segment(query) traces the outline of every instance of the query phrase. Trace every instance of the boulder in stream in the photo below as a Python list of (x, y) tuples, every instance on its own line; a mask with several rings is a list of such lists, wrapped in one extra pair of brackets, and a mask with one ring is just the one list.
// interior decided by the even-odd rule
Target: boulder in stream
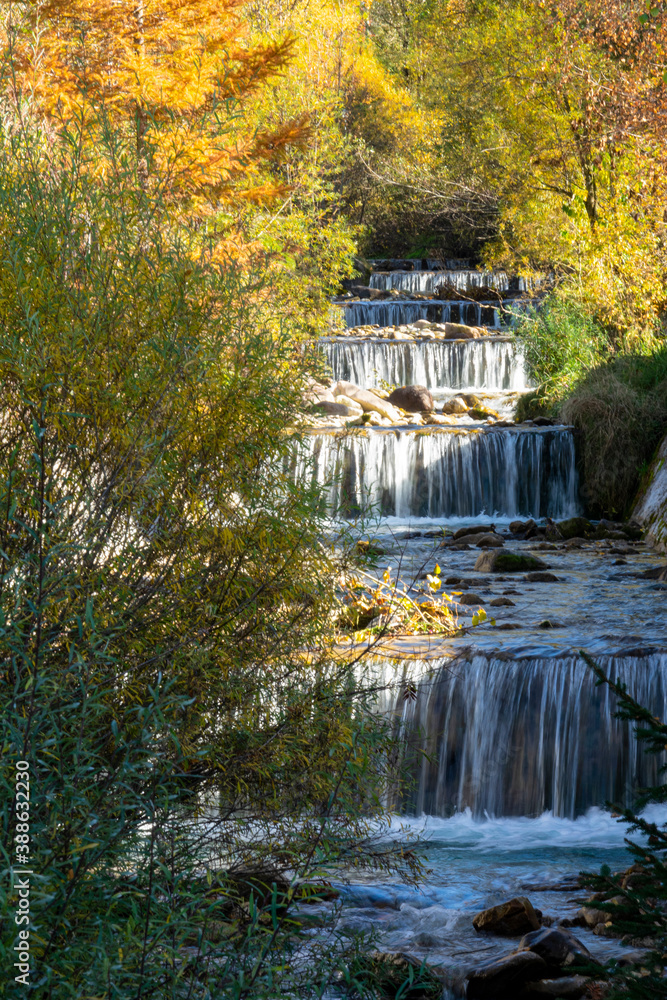
[(467, 414), (469, 408), (465, 401), (462, 397), (457, 396), (443, 404), (442, 411), (443, 414)]
[(481, 553), (476, 561), (474, 569), (480, 572), (521, 572), (548, 569), (547, 564), (537, 557), (526, 553), (520, 553), (495, 549)]
[(515, 936), (524, 935), (529, 932), (540, 929), (540, 920), (529, 899), (523, 896), (514, 898), (506, 902), (492, 907), (477, 914), (473, 920), (473, 926), (478, 931), (483, 931), (505, 936)]
[(343, 395), (348, 397), (359, 403), (365, 412), (375, 412), (395, 422), (400, 421), (400, 413), (393, 405), (371, 392), (346, 381), (339, 381), (333, 391), (335, 397)]
[(476, 339), (486, 334), (486, 331), (477, 327), (473, 327), (462, 324), (448, 322), (444, 324), (445, 329), (444, 332), (445, 339)]
[(590, 521), (582, 517), (574, 517), (556, 523), (562, 537), (567, 540), (570, 539), (584, 537), (595, 530)]
[(466, 994), (467, 1000), (516, 1000), (521, 994), (521, 989), (529, 982), (534, 982), (547, 974), (547, 964), (537, 955), (531, 951), (514, 952), (500, 959), (477, 968), (468, 975)]
[(388, 397), (388, 402), (410, 413), (427, 412), (434, 410), (433, 398), (430, 392), (425, 386), (419, 385), (407, 385), (394, 389)]
[(557, 998), (557, 1000), (580, 1000), (586, 993), (590, 980), (586, 977), (577, 975), (555, 979), (547, 979), (536, 982), (527, 983), (518, 996), (517, 1000), (540, 1000), (548, 998)]
[(531, 951), (540, 956), (546, 963), (552, 976), (564, 969), (568, 969), (575, 965), (581, 966), (590, 964), (595, 961), (586, 947), (568, 929), (553, 927), (544, 927), (526, 935), (519, 944), (519, 949)]

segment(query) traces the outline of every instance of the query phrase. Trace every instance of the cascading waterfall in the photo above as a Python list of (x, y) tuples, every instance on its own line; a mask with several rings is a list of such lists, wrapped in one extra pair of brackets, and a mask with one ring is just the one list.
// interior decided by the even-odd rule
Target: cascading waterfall
[[(404, 662), (402, 672), (421, 677), (416, 701), (394, 695), (393, 710), (405, 736), (407, 757), (414, 782), (409, 799), (399, 804), (406, 813), (448, 816), (468, 808), (478, 817), (486, 814), (498, 816), (539, 815), (546, 810), (570, 819), (606, 801), (630, 804), (637, 788), (657, 783), (660, 760), (639, 748), (628, 723), (615, 719), (616, 700), (607, 687), (597, 687), (595, 675), (579, 656), (532, 659), (512, 659), (476, 654), (469, 658), (443, 659), (429, 663)], [(622, 681), (635, 698), (662, 719), (667, 713), (667, 653), (649, 653), (645, 655), (600, 657), (599, 662), (611, 678)]]
[(351, 516), (370, 504), (383, 516), (471, 517), (481, 514), (565, 518), (579, 514), (578, 489), (573, 433), (567, 428), (521, 430), (487, 429), (462, 431), (433, 428), (415, 431), (375, 431), (352, 434), (309, 434), (296, 453), (296, 474), (300, 479), (312, 476), (327, 489), (332, 510)]
[(476, 387), (494, 390), (525, 390), (528, 386), (520, 348), (515, 342), (486, 340), (474, 341), (435, 341), (417, 342), (395, 341), (340, 341), (323, 339), (320, 343), (335, 379), (347, 381), (366, 387), (378, 385), (383, 381), (393, 385), (421, 384), (434, 389)]
[(366, 325), (374, 325), (382, 327), (395, 326), (413, 323), (420, 319), (427, 319), (431, 322), (455, 322), (475, 326), (500, 327), (500, 311), (497, 305), (491, 302), (425, 301), (396, 300), (364, 301), (342, 305), (347, 328)]
[(471, 270), (436, 271), (409, 271), (393, 270), (395, 271), (375, 272), (370, 277), (370, 287), (385, 291), (396, 290), (414, 293), (433, 293), (444, 285), (449, 285), (462, 292), (470, 291), (482, 287), (494, 288), (500, 292), (510, 291), (523, 292), (528, 290), (527, 282), (521, 278), (510, 278), (505, 272), (483, 272)]

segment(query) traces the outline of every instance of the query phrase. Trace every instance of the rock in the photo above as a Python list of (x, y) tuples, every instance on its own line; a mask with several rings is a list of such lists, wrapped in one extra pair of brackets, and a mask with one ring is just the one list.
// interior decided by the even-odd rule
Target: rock
[(586, 542), (586, 539), (577, 537), (575, 537), (568, 540), (565, 544), (565, 549), (581, 549)]
[(521, 989), (528, 982), (535, 981), (547, 972), (546, 963), (537, 955), (529, 951), (513, 953), (498, 960), (479, 967), (468, 975), (466, 993), (467, 1000), (517, 1000)]
[(473, 918), (473, 925), (477, 931), (483, 931), (506, 936), (516, 936), (540, 929), (540, 921), (530, 901), (525, 897), (516, 897), (508, 901), (480, 912)]
[(361, 388), (349, 382), (339, 381), (333, 391), (335, 397), (342, 395), (349, 397), (359, 403), (364, 411), (369, 412), (376, 412), (394, 422), (401, 420), (399, 411), (390, 403), (380, 398), (370, 391)]
[(459, 599), (458, 603), (462, 605), (471, 606), (478, 606), (484, 602), (480, 596), (473, 593), (464, 593)]
[(567, 540), (577, 537), (578, 538), (594, 531), (593, 525), (586, 518), (580, 517), (575, 517), (558, 522), (557, 526), (563, 538)]
[(481, 553), (476, 561), (474, 569), (480, 572), (517, 572), (546, 569), (547, 565), (539, 558), (528, 554), (495, 550)]
[(412, 335), (404, 332), (391, 330), (388, 336), (389, 339), (399, 341), (411, 341), (414, 339)]
[(511, 607), (515, 606), (515, 602), (507, 598), (503, 597), (499, 597), (492, 600), (488, 603), (492, 607)]
[(500, 420), (499, 414), (495, 411), (483, 406), (475, 406), (470, 412), (471, 417), (476, 420), (483, 420), (490, 417), (495, 420)]
[(483, 406), (483, 402), (480, 397), (472, 393), (466, 394), (461, 394), (461, 397), (466, 403), (470, 408), (477, 406)]
[(348, 396), (340, 394), (335, 397), (335, 402), (344, 406), (360, 415), (364, 412), (360, 403)]
[(409, 385), (394, 389), (388, 397), (388, 402), (410, 413), (415, 413), (432, 411), (434, 408), (433, 398), (430, 392), (426, 387), (419, 385)]
[(525, 522), (516, 520), (510, 523), (509, 529), (512, 534), (521, 535), (525, 534), (527, 531), (537, 528), (536, 522), (532, 519)]
[(527, 582), (542, 582), (547, 583), (558, 582), (559, 578), (552, 573), (546, 572), (532, 572), (527, 574), (524, 578)]
[(444, 323), (445, 328), (444, 333), (445, 339), (476, 339), (483, 335), (478, 327), (471, 327), (463, 324), (449, 323)]
[(421, 330), (430, 329), (432, 328), (432, 324), (429, 320), (425, 319), (420, 319), (411, 324), (415, 328)]
[(351, 408), (340, 402), (331, 402), (327, 400), (323, 400), (315, 405), (315, 409), (328, 415), (348, 417), (353, 416), (357, 416), (360, 411), (357, 407)]
[(538, 1000), (551, 997), (560, 1000), (578, 1000), (586, 994), (590, 980), (583, 976), (572, 976), (555, 979), (546, 979), (536, 982), (528, 982), (517, 996), (517, 1000)]
[(433, 413), (424, 414), (424, 420), (426, 424), (439, 425), (449, 425), (456, 424), (456, 421), (454, 417), (449, 415), (440, 415)]
[(478, 547), (502, 547), (504, 544), (502, 537), (494, 533), (489, 533), (481, 535), (474, 544)]
[(468, 411), (468, 407), (462, 397), (454, 397), (443, 405), (442, 410), (442, 414), (466, 414)]
[(491, 524), (487, 525), (479, 525), (464, 527), (457, 529), (452, 536), (455, 541), (465, 537), (470, 536), (495, 532), (495, 524)]
[(557, 421), (551, 418), (543, 416), (537, 416), (533, 418), (533, 424), (538, 427), (543, 426), (552, 426), (556, 425)]
[(519, 949), (532, 951), (540, 956), (546, 963), (552, 976), (574, 965), (586, 965), (594, 961), (588, 949), (567, 929), (550, 927), (537, 930), (526, 935), (519, 944)]

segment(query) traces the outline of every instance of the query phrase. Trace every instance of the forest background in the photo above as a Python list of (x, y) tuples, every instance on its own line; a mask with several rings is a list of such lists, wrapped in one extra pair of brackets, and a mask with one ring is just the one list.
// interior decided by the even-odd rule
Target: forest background
[[(3, 3), (0, 141), (0, 377), (2, 384), (0, 519), (3, 758), (1, 795), (3, 867), (31, 862), (32, 993), (47, 998), (322, 996), (333, 983), (372, 994), (377, 986), (356, 943), (331, 932), (326, 945), (303, 950), (304, 915), (293, 917), (293, 903), (332, 894), (327, 880), (343, 866), (419, 875), (418, 857), (377, 837), (401, 754), (392, 727), (370, 711), (379, 681), (372, 668), (336, 654), (337, 582), (354, 553), (344, 540), (326, 546), (326, 512), (315, 487), (293, 481), (288, 468), (305, 385), (322, 370), (308, 346), (329, 322), (329, 297), (373, 255), (469, 257), (475, 265), (504, 268), (542, 282), (543, 307), (519, 328), (538, 390), (525, 407), (561, 412), (581, 430), (591, 509), (613, 515), (626, 510), (667, 421), (667, 355), (664, 349), (666, 15), (663, 5), (616, 1), (536, 3), (406, 0), (369, 3), (241, 3), (236, 0), (45, 0), (34, 4)], [(15, 808), (15, 761), (28, 761), (32, 807)], [(6, 968), (13, 966), (14, 927), (5, 920), (0, 945)], [(12, 884), (4, 880), (3, 913), (13, 910)], [(22, 983), (8, 982), (8, 996), (25, 995)]]

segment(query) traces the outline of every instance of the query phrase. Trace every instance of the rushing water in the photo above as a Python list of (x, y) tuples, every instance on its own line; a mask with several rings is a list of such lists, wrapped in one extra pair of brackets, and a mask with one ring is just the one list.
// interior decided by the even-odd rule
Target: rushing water
[[(554, 576), (542, 582), (523, 575), (474, 574), (479, 548), (442, 548), (441, 528), (470, 519), (495, 520), (499, 530), (517, 516), (564, 518), (582, 512), (573, 435), (569, 428), (489, 428), (462, 424), (455, 429), (385, 430), (308, 434), (292, 465), (295, 476), (313, 476), (324, 486), (333, 512), (349, 517), (372, 503), (380, 519), (374, 528), (383, 556), (418, 595), (420, 578), (438, 563), (457, 600), (466, 592), (475, 599), (457, 610), (468, 634), (458, 638), (403, 638), (386, 643), (370, 663), (383, 691), (377, 708), (390, 714), (404, 737), (404, 763), (412, 782), (393, 804), (398, 815), (387, 835), (413, 846), (418, 832), (432, 872), (418, 891), (373, 877), (342, 883), (341, 931), (374, 934), (381, 950), (404, 952), (440, 971), (448, 997), (463, 997), (467, 971), (512, 950), (517, 942), (473, 932), (472, 916), (481, 909), (522, 893), (554, 920), (573, 917), (585, 897), (574, 886), (579, 871), (626, 867), (630, 860), (623, 843), (625, 828), (601, 807), (607, 800), (629, 805), (638, 787), (658, 780), (659, 758), (644, 756), (627, 723), (614, 719), (615, 701), (607, 687), (599, 687), (578, 651), (585, 647), (651, 711), (664, 718), (667, 708), (667, 586), (641, 575), (658, 562), (647, 548), (620, 540), (584, 543), (580, 549), (507, 540), (505, 546), (544, 557)], [(322, 341), (334, 378), (363, 385), (421, 383), (439, 394), (467, 387), (502, 392), (527, 388), (521, 355), (511, 341), (459, 342)], [(359, 302), (346, 307), (348, 325), (406, 323), (422, 317), (499, 325), (500, 316), (490, 303)], [(373, 287), (429, 293), (448, 280), (462, 290), (489, 283), (489, 275), (466, 272), (462, 261), (450, 272), (427, 260), (377, 262), (389, 272), (372, 278)], [(577, 928), (577, 935), (600, 961), (623, 952), (623, 945)], [(469, 632), (478, 599), (494, 619)], [(404, 698), (407, 677), (416, 683), (416, 698)], [(655, 810), (651, 818), (664, 823), (666, 810)], [(507, 276), (493, 275), (500, 291)]]
[(380, 340), (368, 341), (355, 341), (347, 339), (341, 340), (324, 339), (320, 342), (335, 379), (353, 382), (358, 385), (368, 387), (381, 385), (383, 381), (393, 385), (421, 384), (436, 390), (443, 388), (459, 389), (470, 388), (523, 391), (528, 385), (520, 347), (514, 341), (485, 339), (477, 341), (435, 341), (413, 342)]
[(385, 291), (396, 290), (414, 293), (430, 293), (435, 292), (444, 285), (453, 287), (462, 292), (471, 291), (481, 287), (492, 288), (501, 292), (510, 290), (518, 292), (528, 291), (528, 287), (524, 278), (513, 279), (503, 272), (485, 272), (470, 270), (420, 270), (414, 271), (393, 270), (373, 273), (370, 280), (370, 287)]
[(369, 505), (385, 516), (463, 517), (496, 512), (504, 515), (563, 518), (575, 515), (580, 511), (573, 434), (568, 428), (515, 430), (473, 430), (361, 431), (356, 434), (310, 434), (299, 451), (299, 476), (304, 476), (309, 463), (316, 480), (326, 487), (332, 510), (352, 514)]
[(432, 322), (452, 322), (470, 325), (497, 328), (501, 327), (501, 314), (497, 304), (491, 302), (425, 301), (394, 299), (390, 300), (362, 301), (343, 305), (345, 324), (348, 328), (366, 325), (374, 325), (382, 327), (397, 326), (413, 323), (420, 319), (427, 319)]
[[(469, 658), (435, 660), (422, 674), (416, 699), (396, 702), (406, 743), (412, 750), (414, 787), (401, 807), (410, 813), (444, 817), (470, 809), (473, 816), (537, 816), (548, 810), (556, 816), (574, 819), (591, 807), (609, 801), (629, 806), (637, 788), (657, 784), (660, 760), (641, 752), (627, 725), (614, 717), (615, 700), (607, 687), (599, 687), (590, 668), (581, 657), (511, 659), (479, 653)], [(667, 652), (642, 656), (600, 657), (599, 662), (610, 677), (625, 684), (632, 695), (659, 717), (667, 715)]]

